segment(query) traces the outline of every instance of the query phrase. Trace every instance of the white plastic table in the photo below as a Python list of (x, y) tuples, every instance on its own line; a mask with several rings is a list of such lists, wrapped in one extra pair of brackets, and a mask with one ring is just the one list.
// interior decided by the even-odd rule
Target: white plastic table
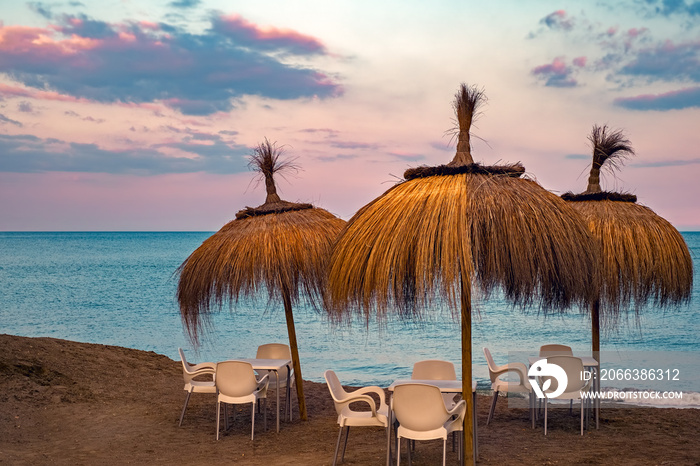
[(280, 426), (280, 419), (279, 415), (280, 403), (279, 378), (279, 371), (287, 367), (287, 400), (289, 400), (290, 386), (291, 360), (277, 359), (263, 359), (249, 358), (247, 359), (238, 359), (238, 360), (247, 362), (251, 364), (254, 370), (266, 370), (275, 372), (277, 384), (276, 397), (276, 407), (277, 431), (279, 434)]
[[(397, 385), (412, 383), (419, 383), (437, 386), (444, 393), (462, 393), (462, 380), (443, 380), (421, 379), (400, 379), (393, 382), (387, 389), (392, 393)], [(472, 386), (473, 408), (472, 412), (473, 426), (473, 440), (474, 458), (478, 458), (477, 419), (476, 412), (477, 400), (476, 391), (477, 385), (477, 381), (472, 381)], [(390, 409), (390, 426), (393, 422), (393, 414)]]

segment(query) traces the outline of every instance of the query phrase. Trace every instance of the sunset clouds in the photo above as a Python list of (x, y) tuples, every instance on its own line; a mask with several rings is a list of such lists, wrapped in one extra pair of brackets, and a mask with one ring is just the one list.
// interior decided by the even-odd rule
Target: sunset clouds
[[(584, 69), (589, 62), (587, 81), (595, 79), (595, 75), (604, 74), (609, 82), (630, 87), (637, 83), (663, 82), (676, 84), (679, 89), (654, 95), (650, 94), (616, 98), (613, 103), (630, 110), (656, 110), (660, 111), (696, 107), (700, 107), (694, 87), (687, 88), (688, 82), (700, 85), (700, 41), (692, 40), (678, 43), (671, 39), (657, 36), (647, 27), (633, 27), (626, 29), (595, 23), (583, 16), (579, 20), (564, 10), (557, 10), (541, 19), (540, 23), (546, 25), (550, 33), (559, 35), (571, 45), (594, 41), (594, 55), (591, 60), (587, 57), (569, 58), (565, 56), (557, 56), (549, 63), (538, 65), (531, 70), (531, 74), (537, 77), (539, 82), (550, 87), (574, 87), (587, 84), (576, 68)], [(690, 27), (700, 9), (700, 1), (688, 3), (682, 1), (670, 2), (660, 2), (648, 0), (647, 13), (665, 16), (686, 16)], [(542, 34), (531, 33), (530, 39), (541, 40)]]
[(327, 50), (318, 39), (290, 30), (258, 26), (238, 16), (212, 15), (210, 28), (199, 34), (190, 33), (178, 27), (164, 23), (136, 22), (108, 23), (80, 15), (57, 15), (47, 27), (0, 26), (0, 71), (26, 87), (26, 92), (40, 98), (55, 93), (67, 99), (83, 99), (104, 103), (148, 103), (159, 102), (184, 114), (201, 115), (230, 111), (241, 96), (256, 95), (277, 99), (326, 98), (342, 95), (342, 87), (335, 79), (312, 67), (293, 63), (294, 58), (328, 54)]
[(247, 156), (264, 137), (276, 142), (302, 166), (297, 174), (279, 182), (285, 200), (314, 203), (346, 219), (398, 181), (407, 168), (448, 163), (454, 154), (452, 99), (460, 82), (482, 86), (489, 100), (473, 128), (472, 155), (479, 164), (524, 163), (528, 176), (556, 194), (584, 189), (591, 154), (586, 140), (593, 123), (623, 129), (638, 153), (616, 177), (602, 176), (603, 187), (634, 192), (641, 201), (675, 224), (700, 229), (697, 176), (700, 165), (700, 26), (700, 0), (622, 0), (614, 3), (561, 0), (487, 2), (479, 5), (456, 0), (367, 2), (363, 0), (232, 2), (224, 0), (84, 0), (61, 2), (0, 3), (0, 200), (0, 230), (47, 229), (215, 230), (246, 205), (260, 205), (265, 191), (251, 182)]

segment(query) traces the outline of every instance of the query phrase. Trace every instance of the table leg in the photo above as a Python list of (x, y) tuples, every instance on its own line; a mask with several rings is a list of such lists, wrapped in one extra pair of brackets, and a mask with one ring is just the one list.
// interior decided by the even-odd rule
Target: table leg
[(292, 422), (292, 413), (291, 390), (291, 367), (287, 364), (287, 369), (286, 392), (286, 403), (288, 406), (288, 410), (287, 417), (288, 421)]
[(280, 405), (280, 401), (279, 380), (279, 373), (276, 369), (275, 371), (276, 377), (276, 415), (277, 433), (279, 433), (280, 429), (280, 421), (279, 417)]

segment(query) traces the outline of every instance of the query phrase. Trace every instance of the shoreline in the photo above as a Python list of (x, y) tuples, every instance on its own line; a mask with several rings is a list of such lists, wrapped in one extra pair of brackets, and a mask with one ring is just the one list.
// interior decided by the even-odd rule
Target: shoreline
[[(279, 435), (272, 428), (265, 433), (260, 417), (256, 419), (255, 440), (250, 441), (250, 416), (245, 408), (218, 443), (215, 439), (215, 399), (213, 395), (193, 394), (182, 427), (177, 426), (184, 398), (181, 364), (157, 353), (104, 345), (72, 342), (65, 340), (0, 335), (0, 381), (4, 389), (0, 395), (0, 462), (11, 464), (143, 464), (156, 462), (205, 464), (227, 458), (237, 464), (259, 466), (271, 464), (324, 465), (331, 463), (338, 432), (334, 407), (325, 384), (304, 381), (309, 419), (301, 422), (295, 405), (293, 422), (283, 421)], [(550, 411), (548, 435), (544, 436), (541, 424), (531, 430), (526, 410), (509, 408), (504, 400), (499, 401), (493, 422), (486, 424), (491, 397), (479, 395), (477, 409), (480, 464), (510, 463), (533, 464), (647, 464), (697, 464), (700, 452), (697, 434), (700, 429), (700, 410), (669, 408), (603, 408), (600, 429), (593, 428), (579, 436), (578, 415), (570, 416), (566, 409)], [(386, 452), (384, 431), (379, 428), (352, 428), (344, 464), (357, 465), (383, 464)], [(440, 441), (418, 442), (414, 459), (415, 465), (434, 464), (441, 459), (442, 445)], [(448, 464), (455, 464), (457, 455), (448, 448)], [(274, 426), (274, 417), (270, 411), (267, 427)]]

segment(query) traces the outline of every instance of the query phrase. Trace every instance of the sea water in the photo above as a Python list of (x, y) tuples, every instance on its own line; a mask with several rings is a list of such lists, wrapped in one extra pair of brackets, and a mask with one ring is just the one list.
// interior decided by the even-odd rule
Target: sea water
[[(281, 302), (267, 302), (267, 298), (239, 303), (235, 308), (226, 307), (214, 315), (199, 347), (192, 346), (183, 327), (175, 297), (178, 267), (211, 233), (205, 232), (0, 232), (0, 333), (34, 337), (41, 336), (149, 350), (177, 360), (180, 346), (192, 361), (216, 361), (240, 357), (254, 357), (258, 344), (289, 341)], [(303, 378), (322, 383), (324, 370), (336, 370), (344, 384), (388, 386), (394, 379), (410, 377), (413, 362), (424, 359), (446, 359), (461, 367), (460, 323), (442, 305), (428, 311), (422, 322), (406, 322), (391, 318), (381, 323), (356, 320), (349, 326), (334, 326), (324, 314), (302, 303), (295, 307), (294, 312)], [(695, 277), (690, 304), (663, 310), (650, 305), (636, 318), (633, 313), (616, 328), (601, 331), (601, 349), (612, 354), (643, 354), (666, 358), (663, 369), (674, 368), (669, 360), (683, 362), (681, 379), (667, 388), (686, 392), (683, 400), (668, 403), (683, 406), (700, 406), (700, 370), (700, 267), (700, 232), (682, 233), (692, 253)], [(475, 298), (472, 324), (473, 372), (481, 390), (491, 386), (482, 347), (489, 348), (498, 364), (505, 364), (514, 351), (536, 354), (540, 344), (561, 343), (571, 346), (576, 354), (590, 354), (591, 337), (589, 317), (575, 308), (563, 315), (545, 315), (541, 310), (514, 308), (498, 296), (482, 299)]]

